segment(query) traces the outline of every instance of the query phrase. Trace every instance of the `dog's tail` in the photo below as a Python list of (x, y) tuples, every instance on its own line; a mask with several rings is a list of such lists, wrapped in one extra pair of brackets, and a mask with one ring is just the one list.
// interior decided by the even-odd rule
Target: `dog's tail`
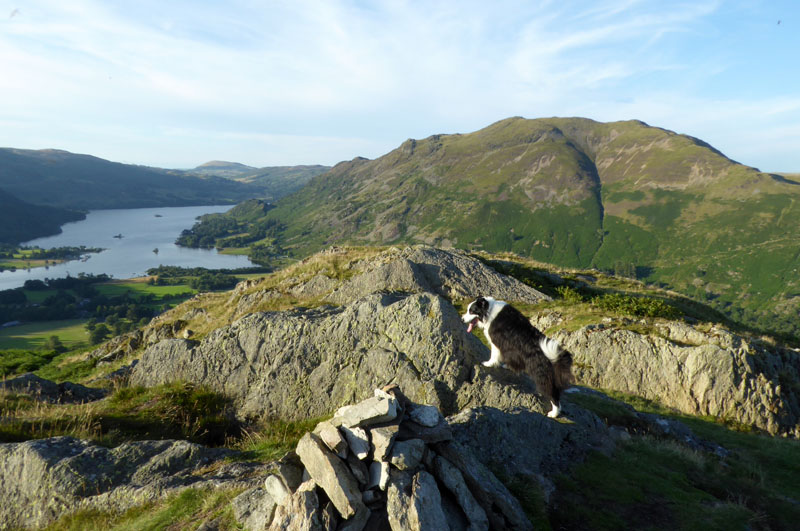
[(558, 397), (562, 391), (570, 387), (573, 383), (572, 366), (573, 358), (571, 353), (563, 348), (554, 340), (547, 338), (543, 338), (540, 343), (540, 347), (553, 366), (554, 372), (554, 394)]

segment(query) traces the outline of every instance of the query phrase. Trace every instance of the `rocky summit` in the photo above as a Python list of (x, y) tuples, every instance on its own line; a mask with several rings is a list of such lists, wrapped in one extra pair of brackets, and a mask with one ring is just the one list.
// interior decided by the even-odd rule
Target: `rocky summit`
[[(654, 319), (631, 320), (608, 317), (598, 323), (573, 325), (548, 294), (494, 269), (497, 263), (460, 251), (417, 246), (368, 250), (332, 248), (264, 278), (245, 281), (229, 292), (201, 295), (165, 313), (140, 330), (115, 338), (86, 356), (101, 369), (81, 384), (55, 383), (29, 374), (3, 382), (2, 394), (44, 408), (81, 408), (114, 401), (123, 392), (178, 382), (224, 398), (230, 420), (246, 431), (273, 421), (286, 440), (292, 422), (307, 422), (279, 456), (262, 459), (238, 446), (211, 448), (184, 440), (130, 440), (112, 447), (68, 435), (0, 443), (0, 529), (39, 529), (69, 515), (104, 513), (120, 519), (131, 507), (153, 507), (187, 493), (212, 492), (222, 495), (219, 511), (204, 510), (191, 529), (423, 530), (535, 529), (545, 524), (570, 530), (609, 526), (592, 520), (594, 513), (611, 514), (630, 528), (681, 526), (683, 521), (669, 509), (652, 515), (652, 502), (672, 495), (647, 476), (667, 464), (662, 476), (679, 477), (682, 504), (700, 491), (697, 523), (740, 522), (778, 506), (783, 516), (763, 515), (779, 529), (796, 513), (797, 496), (781, 477), (764, 471), (774, 458), (790, 470), (795, 461), (785, 459), (799, 433), (798, 353), (761, 339), (737, 335), (718, 325)], [(517, 304), (545, 331), (573, 353), (577, 385), (565, 393), (561, 418), (551, 420), (530, 379), (499, 367), (483, 367), (490, 354), (479, 333), (468, 333), (459, 312), (476, 295), (491, 295)], [(696, 424), (640, 412), (590, 387), (643, 397), (688, 414), (709, 416), (786, 438), (762, 438), (777, 443), (764, 466), (741, 458), (750, 442), (727, 447), (731, 435), (709, 440), (710, 429), (694, 431)], [(777, 480), (782, 494), (771, 498), (757, 490), (750, 500), (732, 504), (731, 493), (751, 492), (735, 482), (755, 474), (759, 490)], [(619, 486), (642, 479), (646, 510), (630, 508)], [(577, 277), (546, 272), (549, 286), (573, 286)], [(13, 422), (15, 412), (3, 410), (3, 425)]]

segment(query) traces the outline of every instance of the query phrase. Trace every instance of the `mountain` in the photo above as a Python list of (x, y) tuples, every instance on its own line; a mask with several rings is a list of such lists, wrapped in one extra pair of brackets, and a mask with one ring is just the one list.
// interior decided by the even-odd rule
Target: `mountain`
[(82, 213), (54, 207), (38, 206), (20, 200), (0, 189), (0, 243), (15, 244), (36, 238), (61, 233), (60, 226), (65, 223), (84, 219), (86, 215)]
[(233, 162), (219, 161), (210, 161), (188, 171), (188, 174), (223, 177), (260, 187), (263, 191), (264, 197), (274, 200), (292, 193), (300, 189), (314, 177), (330, 170), (330, 166), (315, 165), (280, 166), (257, 168)]
[(87, 155), (75, 154), (59, 150), (26, 150), (0, 147), (0, 187), (23, 201), (43, 205), (74, 209), (131, 208), (235, 203), (253, 197), (261, 197), (264, 191), (257, 186), (221, 178), (186, 175), (181, 172), (117, 163)]
[(800, 305), (800, 227), (800, 183), (791, 176), (771, 175), (735, 162), (701, 140), (634, 121), (602, 123), (580, 118), (525, 119), (512, 117), (470, 134), (435, 135), (422, 140), (409, 139), (396, 149), (375, 160), (357, 158), (337, 165), (296, 193), (279, 201), (265, 218), (280, 222), (284, 228), (275, 243), (300, 257), (334, 243), (375, 244), (417, 242), (496, 252), (505, 251), (564, 266), (613, 270), (705, 300), (734, 317), (779, 332), (800, 333), (796, 316)]
[(220, 161), (215, 160), (203, 164), (189, 171), (193, 174), (200, 175), (224, 177), (225, 178), (234, 179), (243, 175), (246, 175), (258, 170), (257, 168), (234, 162)]

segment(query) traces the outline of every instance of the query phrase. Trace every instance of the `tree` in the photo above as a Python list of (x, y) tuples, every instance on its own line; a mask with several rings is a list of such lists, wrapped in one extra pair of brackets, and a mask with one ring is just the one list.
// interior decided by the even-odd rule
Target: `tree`
[(106, 339), (111, 335), (111, 331), (106, 325), (101, 323), (96, 326), (90, 333), (90, 340), (92, 344), (98, 344), (102, 342)]
[(45, 350), (50, 350), (54, 351), (58, 353), (65, 352), (67, 349), (63, 344), (58, 336), (52, 334), (47, 340), (44, 345)]

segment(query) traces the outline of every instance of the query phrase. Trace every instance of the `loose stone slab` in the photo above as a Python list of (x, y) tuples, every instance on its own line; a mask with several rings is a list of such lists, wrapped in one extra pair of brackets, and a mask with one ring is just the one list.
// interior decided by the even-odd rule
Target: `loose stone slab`
[(271, 522), (277, 504), (266, 490), (260, 487), (255, 487), (244, 492), (231, 501), (231, 505), (236, 521), (250, 529), (265, 529)]
[(420, 439), (413, 439), (405, 441), (399, 441), (394, 444), (391, 451), (389, 459), (392, 465), (401, 470), (412, 469), (417, 467), (420, 463), (424, 454), (426, 446), (425, 442)]
[(386, 488), (390, 478), (390, 467), (389, 463), (375, 461), (371, 463), (369, 470), (370, 479), (367, 485), (368, 489), (377, 487), (381, 490), (386, 490)]
[(312, 433), (306, 433), (299, 442), (296, 451), (307, 471), (314, 480), (326, 493), (342, 517), (348, 519), (366, 508), (362, 501), (358, 483), (348, 468), (347, 464), (330, 451), (318, 437)]
[(335, 425), (337, 423), (349, 427), (358, 427), (369, 426), (394, 420), (398, 414), (398, 402), (394, 398), (378, 397), (371, 397), (357, 404), (342, 407), (336, 413), (332, 421)]
[(441, 416), (438, 409), (434, 406), (428, 405), (414, 405), (409, 414), (411, 420), (423, 426), (432, 428), (438, 425), (441, 420)]
[(393, 443), (397, 436), (400, 429), (398, 425), (389, 425), (370, 429), (370, 437), (372, 442), (373, 454), (373, 460), (378, 461), (383, 461), (387, 459)]
[(288, 487), (285, 484), (282, 479), (275, 475), (270, 475), (265, 479), (264, 488), (275, 502), (280, 505), (283, 505), (287, 498), (292, 494)]
[(369, 455), (370, 445), (369, 437), (365, 429), (357, 427), (350, 428), (346, 426), (341, 426), (341, 432), (343, 433), (352, 453), (359, 459), (364, 459)]
[(470, 491), (460, 471), (448, 461), (441, 456), (437, 456), (433, 461), (435, 475), (439, 480), (455, 497), (457, 501), (467, 518), (470, 524), (470, 529), (488, 529), (489, 525), (488, 517), (475, 498)]
[(314, 433), (318, 434), (327, 447), (342, 458), (346, 457), (347, 453), (348, 444), (344, 437), (337, 427), (328, 421), (323, 421), (316, 426)]

